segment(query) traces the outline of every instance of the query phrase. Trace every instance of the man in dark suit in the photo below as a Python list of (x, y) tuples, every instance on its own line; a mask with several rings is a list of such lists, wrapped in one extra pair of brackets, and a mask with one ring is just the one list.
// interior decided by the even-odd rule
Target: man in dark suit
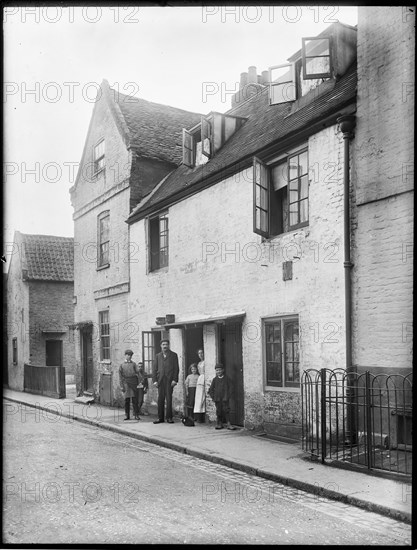
[(173, 389), (178, 382), (179, 370), (178, 357), (176, 353), (172, 352), (169, 348), (169, 340), (161, 340), (161, 352), (157, 354), (153, 364), (153, 372), (152, 379), (153, 383), (158, 389), (158, 420), (154, 421), (154, 424), (163, 423), (164, 419), (165, 399), (166, 401), (166, 418), (168, 423), (173, 423), (172, 400), (172, 395)]

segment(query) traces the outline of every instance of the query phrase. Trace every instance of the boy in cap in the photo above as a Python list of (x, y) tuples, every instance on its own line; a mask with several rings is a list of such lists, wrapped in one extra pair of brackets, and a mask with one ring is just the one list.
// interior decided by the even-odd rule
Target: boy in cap
[(130, 419), (130, 399), (132, 402), (135, 419), (140, 420), (138, 405), (138, 385), (143, 382), (144, 377), (140, 372), (136, 363), (131, 360), (133, 354), (133, 350), (127, 349), (125, 352), (125, 362), (120, 365), (119, 370), (120, 387), (125, 397), (125, 421)]
[(215, 367), (216, 375), (211, 384), (208, 393), (211, 398), (215, 403), (216, 407), (217, 424), (215, 429), (223, 429), (223, 418), (227, 423), (227, 429), (232, 430), (236, 429), (230, 424), (230, 407), (229, 402), (232, 391), (231, 380), (224, 375), (224, 366), (219, 362)]
[[(149, 384), (148, 383), (148, 375), (145, 373), (144, 368), (143, 362), (139, 362), (138, 365), (139, 374), (143, 377), (143, 380), (139, 383), (137, 387), (138, 389), (138, 414), (142, 413), (141, 412), (141, 410), (144, 400), (144, 396), (148, 391)], [(144, 412), (143, 414), (148, 415), (146, 414), (149, 414)]]

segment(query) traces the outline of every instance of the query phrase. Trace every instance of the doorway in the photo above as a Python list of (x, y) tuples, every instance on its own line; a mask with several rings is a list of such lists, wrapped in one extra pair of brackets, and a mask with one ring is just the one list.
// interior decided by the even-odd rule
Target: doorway
[(93, 391), (93, 364), (92, 341), (92, 327), (90, 328), (86, 328), (81, 330), (81, 348), (82, 366), (83, 374), (82, 378), (83, 382), (83, 390), (91, 392)]
[(197, 354), (198, 349), (203, 349), (204, 352), (203, 341), (203, 330), (202, 325), (195, 327), (189, 327), (185, 326), (185, 359), (184, 380), (190, 374), (189, 370), (191, 363), (198, 363), (200, 360)]
[(46, 363), (45, 361), (46, 366), (62, 366), (62, 340), (46, 340), (46, 346), (45, 350), (46, 356)]
[(244, 420), (244, 395), (243, 372), (242, 345), (242, 327), (241, 323), (225, 323), (220, 326), (220, 344), (219, 348), (220, 358), (220, 362), (225, 366), (225, 374), (230, 378), (233, 388), (233, 392), (230, 401), (230, 420), (232, 424), (239, 426), (243, 426)]

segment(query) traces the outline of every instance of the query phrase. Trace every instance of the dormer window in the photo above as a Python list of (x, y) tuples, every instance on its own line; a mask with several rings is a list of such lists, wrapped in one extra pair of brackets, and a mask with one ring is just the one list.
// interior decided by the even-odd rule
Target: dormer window
[(293, 63), (284, 64), (275, 66), (269, 68), (270, 98), (270, 104), (278, 104), (290, 101), (294, 101), (296, 98), (296, 87), (294, 65)]
[(103, 138), (94, 148), (94, 174), (96, 174), (103, 170), (104, 170), (105, 164), (105, 142)]
[(330, 38), (316, 38), (302, 38), (302, 52), (303, 74), (304, 79), (331, 78), (331, 59)]
[(241, 117), (213, 112), (205, 117), (201, 117), (201, 123), (189, 130), (183, 129), (183, 163), (191, 168), (205, 163), (215, 154), (243, 123), (246, 119)]

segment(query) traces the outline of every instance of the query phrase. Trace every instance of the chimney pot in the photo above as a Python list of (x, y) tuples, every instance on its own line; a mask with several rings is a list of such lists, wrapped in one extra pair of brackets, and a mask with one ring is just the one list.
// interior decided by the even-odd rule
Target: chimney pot
[(250, 66), (248, 69), (248, 83), (257, 83), (258, 79), (257, 78), (257, 73), (256, 66)]
[(267, 85), (269, 82), (269, 71), (267, 70), (263, 71), (262, 72), (262, 84)]
[(239, 90), (243, 89), (243, 88), (248, 82), (248, 73), (246, 72), (242, 72), (240, 76), (240, 83)]

